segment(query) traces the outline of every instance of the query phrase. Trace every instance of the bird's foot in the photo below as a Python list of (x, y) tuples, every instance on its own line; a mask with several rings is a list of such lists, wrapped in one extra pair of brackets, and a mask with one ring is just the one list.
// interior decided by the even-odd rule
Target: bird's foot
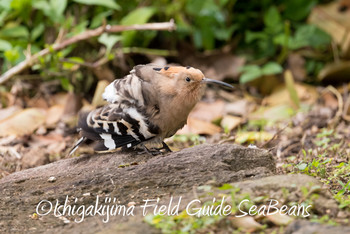
[(167, 153), (172, 152), (172, 151), (167, 144), (163, 141), (162, 143), (162, 147), (158, 148), (154, 148), (157, 150), (159, 150), (159, 151), (164, 149), (166, 152)]
[(162, 154), (163, 153), (159, 150), (154, 148), (149, 149), (145, 146), (143, 146), (143, 150), (138, 152), (138, 154), (146, 154), (144, 153), (154, 156)]
[[(153, 148), (149, 149), (145, 146), (143, 146), (143, 150), (139, 152), (138, 153), (138, 154), (142, 154), (146, 153), (153, 156), (160, 155), (160, 154), (172, 152), (168, 145), (164, 142), (162, 142), (162, 147), (158, 148)], [(162, 151), (164, 150), (165, 152)]]

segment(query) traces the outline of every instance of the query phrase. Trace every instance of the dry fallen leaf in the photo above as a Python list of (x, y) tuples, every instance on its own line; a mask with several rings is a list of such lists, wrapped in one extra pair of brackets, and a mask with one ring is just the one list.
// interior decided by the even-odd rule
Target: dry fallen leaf
[(283, 226), (287, 225), (293, 221), (293, 218), (289, 217), (291, 216), (286, 215), (282, 215), (279, 213), (274, 213), (276, 214), (267, 215), (266, 218), (276, 225), (280, 226), (284, 225)]
[(240, 144), (248, 142), (254, 142), (258, 141), (261, 142), (265, 142), (271, 140), (273, 136), (271, 133), (262, 131), (260, 132), (249, 131), (247, 132), (238, 132), (236, 136), (235, 142)]
[(21, 136), (32, 133), (34, 131), (39, 127), (45, 123), (46, 117), (46, 111), (42, 109), (36, 108), (30, 108), (23, 110), (12, 115), (0, 121), (0, 136), (8, 136), (10, 135)]
[(78, 113), (82, 106), (82, 97), (79, 95), (72, 93), (68, 93), (68, 94), (65, 105), (64, 106), (64, 112), (62, 117), (62, 121), (68, 125), (71, 126), (75, 125), (77, 113)]
[(288, 66), (289, 70), (291, 70), (293, 76), (296, 81), (304, 81), (306, 77), (305, 60), (300, 54), (296, 53), (291, 53), (288, 57)]
[(250, 104), (250, 102), (249, 101), (245, 99), (243, 99), (230, 103), (226, 104), (225, 109), (225, 113), (242, 116), (244, 117), (250, 112), (254, 109), (254, 104)]
[(338, 108), (338, 101), (336, 97), (329, 91), (328, 91), (324, 93), (322, 97), (323, 97), (325, 105), (325, 106), (329, 107), (334, 110)]
[(261, 106), (254, 112), (249, 115), (249, 120), (266, 120), (272, 122), (280, 120), (284, 120), (289, 118), (295, 114), (295, 110), (291, 107), (288, 105), (283, 104), (285, 105), (281, 105), (268, 107)]
[(6, 108), (0, 109), (0, 121), (12, 115), (21, 110), (22, 110), (22, 108), (18, 106), (11, 106)]
[(54, 125), (60, 120), (63, 115), (64, 110), (64, 106), (62, 105), (55, 105), (51, 107), (50, 107), (47, 112), (46, 119), (46, 124), (48, 127), (52, 127)]
[(66, 104), (68, 97), (69, 94), (67, 93), (56, 93), (58, 94), (53, 94), (55, 95), (50, 96), (52, 106), (53, 105), (60, 105), (64, 106)]
[(189, 117), (187, 121), (187, 125), (183, 126), (185, 127), (181, 129), (176, 133), (179, 134), (201, 134), (212, 135), (220, 132), (221, 130), (221, 128), (209, 122), (208, 122), (194, 118)]
[(250, 216), (246, 216), (242, 217), (236, 217), (231, 219), (232, 225), (237, 228), (240, 228), (242, 231), (247, 232), (253, 232), (262, 229), (263, 225), (259, 224), (261, 223), (256, 222), (254, 218)]
[(234, 129), (240, 125), (242, 123), (243, 119), (240, 117), (233, 116), (229, 115), (225, 115), (221, 121), (221, 127), (230, 131)]
[(29, 107), (36, 108), (47, 109), (49, 107), (49, 103), (47, 99), (43, 97), (34, 97), (32, 98), (26, 97), (24, 98), (27, 106)]
[(105, 105), (107, 101), (103, 100), (102, 95), (103, 94), (105, 89), (109, 84), (111, 82), (109, 82), (105, 80), (100, 80), (98, 83), (96, 88), (95, 91), (92, 102), (91, 104), (96, 107), (99, 106)]
[[(268, 96), (263, 99), (263, 105), (275, 106), (283, 104), (293, 105), (293, 101), (291, 99), (290, 94), (286, 86), (287, 85), (282, 85), (275, 88), (271, 95)], [(308, 85), (303, 84), (295, 83), (295, 89), (299, 98), (301, 102), (304, 102), (310, 104), (314, 104), (318, 97), (318, 94), (316, 88)]]
[(333, 40), (341, 47), (342, 54), (348, 58), (350, 55), (350, 34), (348, 33), (350, 29), (350, 16), (349, 12), (342, 12), (339, 10), (341, 6), (341, 1), (335, 1), (325, 5), (320, 5), (313, 8), (309, 17), (309, 22), (316, 25), (325, 31), (332, 36)]
[(225, 106), (225, 102), (221, 100), (220, 100), (210, 103), (203, 102), (199, 102), (191, 112), (189, 116), (191, 118), (202, 120), (209, 122), (211, 122), (222, 117), (224, 113)]

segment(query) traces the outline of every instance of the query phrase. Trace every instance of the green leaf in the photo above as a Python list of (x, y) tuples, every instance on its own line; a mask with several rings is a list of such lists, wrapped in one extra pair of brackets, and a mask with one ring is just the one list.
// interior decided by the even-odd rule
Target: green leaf
[(203, 47), (208, 50), (214, 49), (215, 45), (215, 40), (214, 36), (215, 36), (211, 28), (209, 27), (202, 27), (201, 30), (202, 39)]
[(290, 70), (289, 70), (285, 72), (285, 76), (284, 77), (287, 89), (289, 93), (291, 99), (295, 105), (299, 110), (300, 106), (300, 100), (296, 90), (294, 81), (293, 76)]
[(63, 62), (62, 66), (63, 68), (63, 69), (67, 70), (71, 70), (76, 64), (77, 63), (84, 63), (84, 60), (82, 58), (78, 57), (71, 57), (67, 58), (68, 61)]
[(271, 6), (268, 10), (264, 15), (264, 22), (267, 27), (273, 28), (279, 25), (282, 21), (281, 16), (278, 10), (275, 6)]
[(104, 19), (113, 14), (113, 11), (111, 10), (107, 10), (109, 11), (102, 12), (94, 16), (91, 22), (90, 27), (91, 28), (95, 28), (100, 26), (101, 24), (102, 26), (103, 19)]
[(1, 38), (2, 37), (8, 37), (17, 38), (24, 37), (28, 37), (29, 33), (27, 28), (24, 26), (21, 25), (13, 27), (9, 28), (6, 28), (0, 31)]
[(254, 80), (262, 76), (263, 75), (260, 67), (256, 65), (247, 65), (249, 66), (245, 66), (241, 69), (243, 72), (243, 73), (240, 78), (240, 83), (246, 83)]
[(275, 62), (269, 62), (263, 66), (261, 70), (263, 75), (270, 75), (279, 74), (283, 72), (283, 69), (280, 64), (279, 64)]
[(112, 48), (117, 42), (121, 40), (122, 37), (121, 36), (111, 35), (104, 33), (98, 39), (98, 41), (106, 46), (107, 54), (109, 54)]
[(214, 31), (215, 38), (220, 39), (218, 40), (223, 40), (227, 41), (227, 40), (231, 39), (231, 37), (235, 29), (236, 30), (238, 27), (238, 25), (231, 25), (231, 26), (227, 28), (228, 27), (224, 28), (215, 28)]
[(15, 49), (11, 49), (4, 52), (4, 55), (7, 60), (11, 63), (13, 64), (20, 58), (20, 54), (18, 50), (14, 48)]
[(33, 5), (33, 8), (40, 10), (47, 16), (49, 16), (51, 12), (51, 8), (48, 2), (43, 0), (39, 1), (34, 1), (32, 7)]
[(62, 18), (63, 16), (63, 14), (66, 8), (67, 4), (67, 0), (50, 0), (50, 5), (52, 10), (53, 8), (53, 13), (57, 16), (55, 17)]
[(200, 30), (196, 29), (195, 29), (193, 33), (193, 40), (196, 47), (197, 48), (202, 48), (203, 45), (202, 40), (202, 35)]
[(302, 163), (298, 165), (297, 164), (297, 168), (302, 171), (306, 169), (308, 165), (306, 163)]
[(0, 2), (0, 8), (2, 8), (6, 10), (10, 10), (11, 8), (11, 4), (12, 0), (3, 0), (1, 1)]
[(75, 2), (88, 5), (95, 5), (104, 6), (115, 10), (119, 10), (121, 9), (120, 5), (115, 2), (116, 1), (110, 0), (72, 0)]
[(245, 34), (245, 42), (249, 44), (250, 43), (256, 40), (266, 40), (268, 39), (268, 35), (266, 33), (262, 32), (256, 32), (250, 31), (246, 31)]
[(33, 42), (39, 37), (43, 34), (45, 27), (43, 23), (41, 23), (37, 25), (31, 32), (31, 41)]
[(10, 44), (8, 41), (7, 41), (0, 39), (0, 51), (2, 51), (11, 50), (12, 48), (11, 42)]
[(235, 188), (230, 184), (223, 184), (222, 186), (217, 189), (223, 190), (227, 190)]
[(317, 26), (313, 25), (304, 25), (300, 27), (296, 31), (295, 35), (290, 44), (291, 49), (297, 49), (308, 46), (312, 47), (317, 49), (318, 48), (329, 45), (331, 42), (331, 36), (330, 36), (325, 32), (318, 28)]
[(309, 1), (301, 0), (294, 0), (290, 1), (286, 1), (284, 16), (288, 19), (295, 21), (300, 21), (305, 19), (310, 13), (310, 12), (315, 5), (316, 5), (318, 1), (314, 0), (307, 0)]
[(75, 89), (74, 88), (72, 84), (71, 85), (69, 79), (64, 77), (61, 77), (60, 79), (62, 88), (67, 91), (71, 92)]
[(121, 24), (124, 25), (141, 24), (146, 23), (149, 19), (155, 12), (155, 8), (151, 7), (140, 7), (142, 8), (138, 8), (132, 11), (122, 19)]
[[(155, 12), (155, 8), (151, 7), (141, 7), (143, 8), (138, 8), (132, 11), (122, 19), (121, 24), (123, 25), (142, 24), (146, 23), (153, 16)], [(127, 31), (129, 32), (124, 32), (122, 33), (123, 39), (123, 46), (127, 46), (126, 47), (131, 45), (135, 37), (137, 32), (133, 31)]]
[(3, 25), (5, 21), (4, 20), (8, 15), (10, 11), (8, 10), (4, 10), (0, 11), (0, 26), (4, 26)]

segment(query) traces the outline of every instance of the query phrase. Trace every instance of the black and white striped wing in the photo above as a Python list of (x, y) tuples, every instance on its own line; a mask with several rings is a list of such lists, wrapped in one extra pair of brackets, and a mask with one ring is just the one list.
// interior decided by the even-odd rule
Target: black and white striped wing
[(117, 79), (115, 80), (106, 87), (104, 92), (102, 95), (103, 99), (110, 103), (120, 103), (124, 100), (128, 100), (130, 102), (134, 104), (140, 105), (144, 105), (144, 101), (142, 89), (142, 81), (133, 71), (132, 73), (122, 79)]
[(110, 104), (93, 111), (80, 117), (78, 127), (81, 128), (81, 132), (82, 136), (97, 142), (94, 148), (97, 151), (103, 151), (112, 150), (124, 146), (129, 148), (147, 140), (151, 139), (157, 135), (159, 130), (156, 126), (152, 126), (142, 114), (142, 111), (132, 106), (127, 107), (124, 105), (122, 109), (120, 104)]

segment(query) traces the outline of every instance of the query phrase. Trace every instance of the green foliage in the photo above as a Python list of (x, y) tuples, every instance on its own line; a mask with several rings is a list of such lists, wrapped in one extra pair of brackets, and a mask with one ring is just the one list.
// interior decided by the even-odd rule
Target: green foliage
[[(142, 24), (143, 24), (149, 21), (150, 17), (155, 13), (155, 8), (151, 7), (141, 7), (143, 8), (138, 8), (134, 10), (127, 15), (121, 20), (121, 24), (123, 25)], [(134, 31), (127, 31), (122, 33), (123, 39), (123, 45), (126, 46), (131, 46), (133, 43), (138, 32)], [(148, 40), (152, 39), (155, 35), (155, 33), (151, 34), (151, 38), (147, 38)], [(142, 39), (145, 40), (145, 38)]]
[(240, 80), (241, 83), (246, 83), (250, 81), (254, 80), (263, 76), (273, 75), (275, 74), (279, 74), (283, 72), (283, 68), (278, 63), (272, 62), (268, 62), (270, 63), (266, 63), (264, 66), (250, 65), (243, 66), (241, 69), (242, 73)]
[[(331, 37), (325, 32), (313, 25), (305, 24), (304, 21), (312, 8), (316, 3), (316, 1), (299, 1), (279, 1), (280, 4), (275, 3), (270, 5), (263, 14), (263, 21), (262, 26), (259, 30), (251, 29), (248, 26), (244, 33), (245, 35), (245, 42), (242, 46), (244, 52), (249, 51), (252, 55), (251, 60), (261, 59), (268, 60), (274, 60), (283, 65), (289, 53), (289, 52), (306, 48), (311, 48), (315, 50), (324, 50), (330, 45)], [(240, 82), (243, 83), (256, 79), (264, 75), (258, 67), (254, 66), (244, 70), (244, 72), (241, 77)], [(312, 69), (311, 66), (309, 70), (314, 76), (320, 69)], [(278, 74), (278, 72), (274, 72), (273, 74)]]
[[(262, 31), (257, 31), (247, 30), (245, 36), (245, 41), (249, 47), (258, 50), (255, 54), (257, 58), (263, 58), (275, 56), (281, 46), (289, 49), (290, 50), (296, 50), (305, 47), (311, 47), (317, 49), (322, 48), (330, 44), (331, 40), (330, 36), (314, 25), (302, 24), (298, 21), (302, 20), (308, 14), (315, 2), (311, 0), (308, 4), (305, 0), (303, 5), (300, 1), (297, 1), (300, 6), (296, 8), (286, 7), (284, 12), (281, 13), (276, 6), (270, 6), (264, 14), (263, 17), (264, 26)], [(298, 12), (300, 8), (302, 14), (298, 16), (294, 17), (291, 11)], [(287, 6), (291, 5), (290, 1), (288, 1)], [(290, 21), (293, 20), (298, 20), (296, 21)]]
[(121, 8), (119, 4), (118, 4), (113, 0), (72, 0), (75, 2), (87, 5), (97, 5), (104, 6), (111, 9), (118, 10)]
[[(29, 51), (34, 54), (44, 48), (46, 44), (53, 44), (58, 37), (63, 35), (67, 38), (102, 25), (105, 19), (107, 23), (125, 25), (174, 20), (177, 26), (177, 31), (172, 33), (166, 32), (144, 31), (140, 32), (130, 31), (117, 35), (103, 35), (97, 40), (92, 38), (88, 43), (91, 50), (79, 50), (75, 44), (69, 47), (70, 52), (66, 56), (78, 56), (87, 60), (98, 57), (99, 46), (106, 46), (106, 56), (113, 59), (113, 49), (117, 42), (119, 46), (161, 49), (159, 41), (170, 50), (178, 48), (179, 44), (191, 44), (196, 50), (210, 50), (220, 48), (226, 45), (234, 46), (236, 54), (248, 57), (249, 65), (242, 69), (243, 73), (240, 83), (245, 83), (263, 76), (279, 74), (290, 51), (300, 50), (306, 48), (318, 51), (326, 49), (330, 42), (330, 36), (313, 25), (308, 25), (305, 21), (313, 6), (318, 3), (318, 0), (306, 1), (269, 0), (248, 2), (232, 0), (195, 0), (187, 1), (183, 0), (139, 1), (135, 0), (125, 1), (102, 0), (4, 0), (0, 2), (0, 65), (3, 72), (24, 60)], [(316, 74), (324, 64), (314, 58), (307, 58), (307, 70), (310, 75)], [(57, 64), (50, 64), (56, 67), (62, 67)], [(37, 71), (43, 71), (37, 66)]]
[(227, 16), (229, 13), (224, 7), (227, 5), (228, 1), (220, 1), (218, 5), (214, 0), (195, 0), (191, 1), (187, 1), (184, 11), (188, 14), (188, 18), (193, 18), (193, 27), (192, 31), (193, 39), (194, 43), (197, 48), (214, 49), (215, 47), (215, 39), (227, 41), (231, 36), (236, 26), (232, 25), (226, 24)]
[(121, 36), (111, 35), (104, 33), (98, 39), (98, 41), (106, 46), (106, 50), (107, 50), (106, 54), (110, 54), (112, 48), (117, 42), (121, 40)]

